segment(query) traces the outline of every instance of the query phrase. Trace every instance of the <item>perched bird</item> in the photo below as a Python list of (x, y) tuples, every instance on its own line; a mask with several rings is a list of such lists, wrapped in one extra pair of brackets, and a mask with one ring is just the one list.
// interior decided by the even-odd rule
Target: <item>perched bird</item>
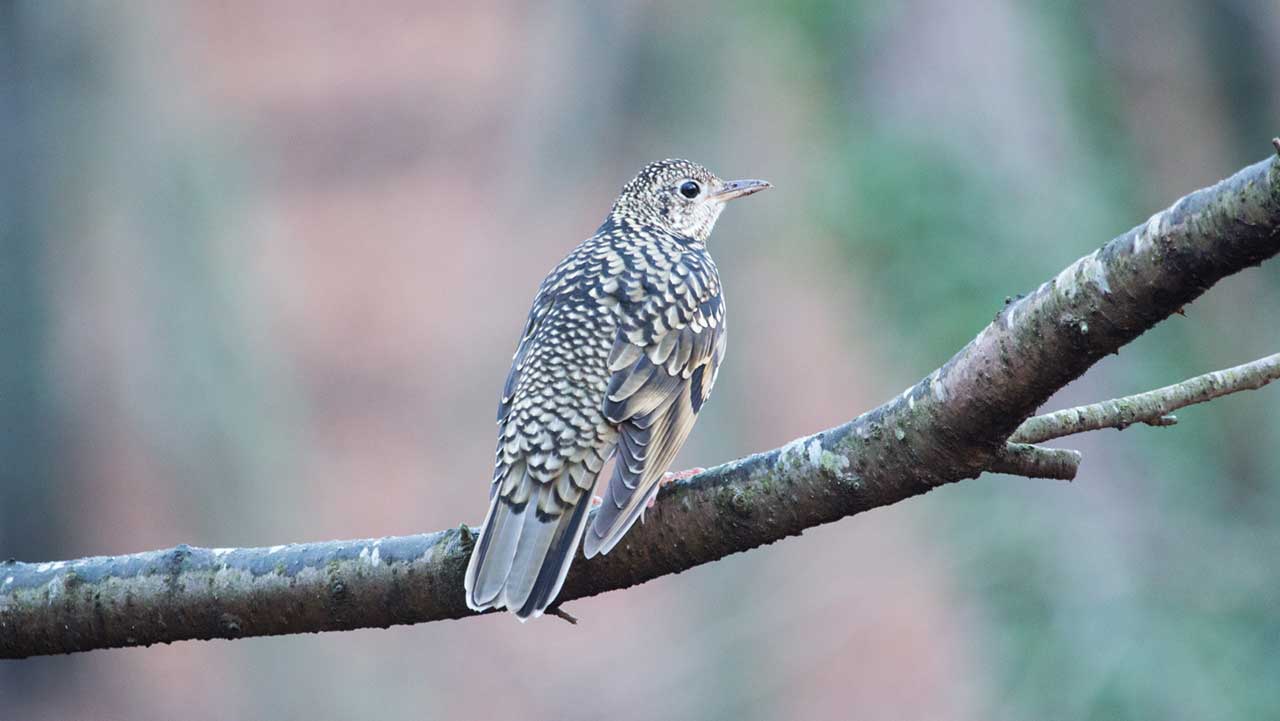
[[(586, 557), (610, 552), (658, 492), (661, 478), (689, 433), (712, 388), (725, 350), (725, 309), (718, 272), (705, 244), (726, 202), (772, 187), (762, 180), (724, 181), (700, 165), (682, 159), (652, 162), (624, 186), (602, 226), (555, 267), (541, 284), (516, 350), (497, 411), (499, 433), (489, 509), (465, 574), (466, 601), (472, 609), (507, 608), (523, 620), (541, 615), (557, 597), (583, 534)], [(596, 477), (614, 453), (617, 459), (590, 529), (586, 529)]]

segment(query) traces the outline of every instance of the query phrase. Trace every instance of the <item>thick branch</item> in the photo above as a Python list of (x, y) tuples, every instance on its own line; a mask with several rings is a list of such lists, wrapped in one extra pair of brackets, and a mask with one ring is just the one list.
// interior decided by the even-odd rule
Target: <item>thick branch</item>
[(1245, 390), (1259, 389), (1280, 377), (1280, 353), (1231, 368), (1206, 374), (1175, 384), (1140, 394), (1050, 413), (1029, 419), (1020, 426), (1011, 438), (1014, 442), (1032, 444), (1064, 436), (1106, 428), (1123, 429), (1136, 423), (1167, 426), (1177, 421), (1169, 414), (1181, 408)]
[[(1224, 278), (1280, 252), (1280, 168), (1274, 159), (1251, 166), (1209, 189), (1191, 195), (1075, 263), (1025, 297), (1006, 306), (989, 326), (938, 370), (887, 403), (846, 424), (716, 468), (664, 489), (646, 524), (637, 526), (611, 554), (576, 563), (560, 596), (562, 602), (630, 586), (801, 533), (804, 529), (924, 493), (939, 485), (977, 476), (1004, 454), (1007, 437), (1053, 393)], [(385, 626), (467, 616), (461, 579), (475, 533), (463, 527), (419, 536), (253, 549), (204, 550), (185, 547), (136, 555), (42, 564), (0, 563), (0, 657), (15, 657), (201, 638), (225, 638)]]

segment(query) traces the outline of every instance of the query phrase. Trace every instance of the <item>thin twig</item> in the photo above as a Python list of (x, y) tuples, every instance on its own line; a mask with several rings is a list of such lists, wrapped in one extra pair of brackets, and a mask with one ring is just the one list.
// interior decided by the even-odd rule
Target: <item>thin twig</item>
[(1199, 376), (1177, 384), (1140, 394), (1037, 416), (1026, 421), (1011, 438), (1002, 453), (993, 460), (989, 471), (1035, 478), (1074, 480), (1082, 455), (1074, 450), (1044, 448), (1033, 444), (1056, 438), (1104, 428), (1122, 429), (1138, 423), (1162, 427), (1176, 425), (1177, 419), (1170, 411), (1240, 391), (1258, 389), (1280, 377), (1280, 353), (1239, 366)]
[(564, 620), (572, 625), (578, 625), (578, 618), (569, 613), (559, 606), (554, 607), (546, 610), (545, 614), (549, 616), (553, 616)]
[(1104, 428), (1123, 429), (1136, 423), (1163, 426), (1173, 425), (1178, 420), (1170, 413), (1178, 409), (1241, 391), (1261, 388), (1280, 377), (1280, 353), (1238, 366), (1202, 375), (1185, 381), (1148, 392), (1037, 416), (1025, 421), (1010, 438), (1011, 443), (1040, 443), (1051, 439)]

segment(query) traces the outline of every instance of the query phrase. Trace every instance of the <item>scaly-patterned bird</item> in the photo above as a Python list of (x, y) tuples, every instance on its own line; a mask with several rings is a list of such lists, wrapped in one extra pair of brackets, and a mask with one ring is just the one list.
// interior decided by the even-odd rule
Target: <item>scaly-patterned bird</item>
[[(656, 495), (665, 471), (688, 435), (713, 386), (725, 349), (725, 307), (717, 270), (705, 244), (726, 202), (771, 187), (762, 180), (724, 181), (700, 165), (684, 160), (664, 160), (650, 164), (623, 188), (605, 222), (551, 271), (537, 292), (496, 412), (499, 436), (488, 511), (465, 576), (466, 603), (473, 609), (506, 608), (523, 620), (541, 615), (557, 596), (585, 531), (584, 555), (609, 553)], [(590, 530), (585, 530), (597, 475), (614, 454), (617, 460)]]

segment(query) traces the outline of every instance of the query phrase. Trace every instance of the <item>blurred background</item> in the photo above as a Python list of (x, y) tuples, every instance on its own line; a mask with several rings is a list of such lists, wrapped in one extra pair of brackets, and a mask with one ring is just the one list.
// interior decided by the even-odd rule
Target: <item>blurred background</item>
[[(650, 159), (689, 156), (727, 177), (767, 177), (777, 189), (731, 208), (712, 241), (730, 301), (730, 352), (714, 397), (676, 466), (712, 465), (834, 425), (889, 398), (946, 360), (1014, 296), (1186, 194), (1267, 156), (1280, 121), (1280, 17), (1273, 0), (774, 2), (627, 3), (29, 2), (0, 3), (0, 557), (47, 560), (192, 544), (223, 547), (413, 533), (482, 520), (494, 440), (493, 411), (526, 310), (544, 273), (602, 220), (618, 188)], [(507, 616), (315, 636), (187, 643), (0, 664), (2, 712), (10, 719), (637, 718), (760, 719), (1259, 719), (1280, 704), (1280, 392), (1270, 388), (1184, 411), (1177, 427), (1098, 433), (1069, 440), (1087, 458), (1076, 484), (985, 476), (636, 589), (572, 603), (578, 627), (551, 620), (520, 626)], [(1280, 279), (1274, 262), (1230, 280), (1053, 399), (1052, 408), (1146, 390), (1280, 350)]]

